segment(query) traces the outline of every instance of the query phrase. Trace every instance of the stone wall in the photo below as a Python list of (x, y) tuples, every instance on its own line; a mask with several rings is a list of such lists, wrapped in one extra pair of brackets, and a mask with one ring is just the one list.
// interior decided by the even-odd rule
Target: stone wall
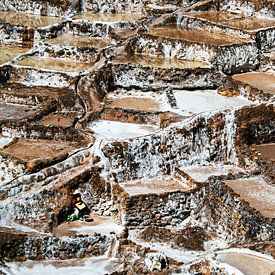
[[(139, 65), (133, 64), (115, 64), (112, 68), (115, 80), (115, 84), (120, 87), (124, 87), (128, 88), (133, 87), (139, 87), (155, 89), (160, 88), (165, 88), (186, 89), (190, 88), (194, 89), (205, 88), (212, 88), (218, 86), (219, 73), (214, 72), (214, 70), (210, 68), (178, 69), (174, 68), (168, 69), (156, 68), (147, 66), (147, 67)], [(213, 78), (217, 78), (217, 83), (213, 83)]]
[(105, 145), (103, 152), (110, 162), (111, 172), (118, 182), (128, 181), (137, 178), (150, 178), (163, 175), (173, 174), (176, 167), (181, 166), (198, 164), (202, 165), (220, 161), (229, 160), (234, 157), (234, 134), (235, 130), (234, 121), (234, 111), (227, 111), (204, 116), (200, 115), (185, 122), (181, 122), (175, 125), (148, 136), (133, 139), (126, 142), (112, 142)]
[(0, 10), (9, 10), (14, 11), (25, 12), (35, 14), (53, 16), (63, 16), (71, 14), (75, 14), (81, 11), (81, 0), (0, 0)]
[(262, 104), (255, 107), (245, 107), (240, 110), (236, 113), (237, 122), (236, 141), (236, 145), (241, 148), (243, 144), (251, 145), (252, 144), (260, 144), (265, 143), (274, 142), (275, 132), (275, 114), (273, 108), (273, 104)]
[(225, 73), (230, 74), (247, 71), (259, 66), (259, 53), (255, 42), (249, 42), (230, 45), (222, 45), (218, 46), (199, 42), (193, 42), (168, 38), (157, 37), (147, 34), (138, 38), (134, 46), (134, 50), (136, 53), (147, 54), (158, 56), (173, 58), (204, 61), (214, 64), (212, 65)]
[(86, 2), (85, 7), (87, 11), (97, 12), (106, 13), (131, 13), (129, 12), (136, 13), (141, 13), (143, 10), (143, 0), (129, 0), (125, 1), (115, 0), (107, 0), (109, 1), (101, 0), (86, 0)]
[(263, 240), (261, 241), (271, 240), (274, 235), (274, 220), (263, 217), (257, 210), (250, 207), (248, 203), (240, 198), (240, 196), (233, 192), (233, 190), (225, 185), (221, 179), (213, 177), (209, 183), (209, 190), (204, 198), (204, 206), (201, 211), (205, 212), (201, 216), (201, 220), (204, 220), (204, 223), (215, 231), (221, 236), (224, 235), (228, 241), (238, 241), (243, 242), (247, 240)]
[(65, 260), (75, 258), (82, 258), (85, 256), (100, 256), (105, 254), (110, 244), (107, 237), (96, 233), (94, 236), (85, 236), (67, 237), (59, 238), (51, 236), (36, 236), (36, 234), (11, 232), (5, 233), (0, 227), (1, 236), (5, 237), (0, 244), (0, 259), (8, 261), (43, 260)]
[(179, 7), (183, 6), (184, 7), (200, 1), (196, 0), (126, 0), (128, 1), (110, 0), (106, 1), (100, 0), (86, 0), (85, 7), (87, 11), (113, 13), (142, 13), (147, 5), (162, 6), (171, 6), (171, 5)]
[(77, 19), (79, 20), (75, 20), (70, 23), (70, 32), (77, 35), (84, 36), (90, 36), (94, 37), (103, 38), (109, 37), (113, 30), (118, 31), (120, 31), (126, 29), (134, 29), (138, 28), (138, 24), (134, 22), (101, 22), (95, 21), (95, 22), (82, 19)]
[(275, 15), (275, 6), (274, 1), (270, 0), (228, 0), (230, 1), (222, 0), (217, 0), (218, 4), (213, 4), (214, 9), (223, 10), (229, 11), (228, 10), (235, 12), (240, 11), (246, 14), (247, 15), (251, 15), (255, 13), (257, 13), (270, 17), (274, 17)]
[(120, 193), (123, 191), (118, 187), (114, 187), (114, 202), (118, 204), (118, 208), (120, 212), (121, 217), (129, 229), (143, 228), (147, 226), (179, 226), (184, 220), (190, 216), (195, 217), (198, 215), (198, 211), (202, 206), (202, 199), (205, 194), (205, 188), (203, 187), (197, 188), (189, 191), (183, 192), (178, 191), (178, 192), (158, 194), (147, 194), (143, 195), (129, 196), (125, 193)]
[(68, 22), (64, 21), (64, 22), (54, 24), (50, 26), (38, 28), (31, 28), (18, 26), (14, 26), (7, 23), (0, 24), (0, 43), (2, 44), (22, 46), (28, 48), (30, 48), (38, 44), (43, 39), (55, 37), (63, 32)]
[(46, 69), (42, 69), (26, 67), (21, 67), (13, 66), (11, 70), (10, 81), (13, 83), (17, 83), (22, 84), (28, 86), (44, 86), (56, 88), (62, 88), (66, 89), (75, 90), (79, 77), (79, 73), (71, 72), (51, 72)]
[(243, 242), (250, 240), (271, 240), (273, 235), (273, 231), (272, 227), (273, 223), (272, 219), (265, 218), (257, 211), (249, 206), (249, 204), (243, 200), (229, 188), (224, 185), (223, 180), (224, 177), (212, 177), (208, 183), (197, 187), (189, 191), (158, 194), (151, 194), (130, 196), (119, 186), (114, 186), (114, 200), (121, 214), (121, 218), (130, 229), (142, 228), (150, 226), (173, 226), (180, 227), (183, 222), (194, 222), (209, 231), (215, 232), (217, 236), (231, 243), (236, 241)]

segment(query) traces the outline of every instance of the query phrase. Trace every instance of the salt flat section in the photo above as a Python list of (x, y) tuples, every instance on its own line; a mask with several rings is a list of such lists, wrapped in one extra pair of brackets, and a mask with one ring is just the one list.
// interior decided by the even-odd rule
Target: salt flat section
[(177, 25), (170, 25), (162, 27), (154, 28), (148, 31), (149, 36), (150, 35), (169, 38), (181, 40), (206, 44), (218, 46), (239, 44), (244, 43), (252, 41), (250, 40), (241, 38), (233, 36), (228, 34), (216, 33), (205, 30), (184, 28)]
[(93, 122), (88, 125), (88, 128), (95, 132), (95, 135), (100, 138), (107, 139), (117, 139), (117, 140), (133, 138), (141, 136), (148, 135), (158, 130), (158, 127), (151, 125), (140, 124), (128, 123), (119, 122), (115, 121), (102, 120), (98, 120)]
[(83, 259), (55, 260), (57, 261), (29, 261), (21, 263), (7, 263), (8, 268), (2, 269), (8, 273), (6, 274), (21, 275), (31, 275), (35, 274), (44, 275), (70, 275), (83, 274), (96, 275), (109, 274), (116, 271), (120, 269), (121, 266), (116, 259), (105, 256), (101, 256), (99, 257), (95, 257)]
[(53, 140), (43, 140), (27, 139), (25, 140), (19, 140), (5, 148), (1, 152), (15, 157), (25, 161), (28, 161), (36, 159), (43, 159), (50, 158), (54, 157), (58, 155), (65, 154), (75, 149), (80, 145), (76, 142), (57, 141)]
[(94, 38), (83, 36), (79, 36), (71, 34), (63, 34), (55, 38), (47, 39), (45, 42), (52, 45), (74, 46), (76, 47), (83, 48), (89, 48), (96, 49), (105, 48), (111, 45), (112, 45), (111, 41), (107, 39), (99, 38)]
[(258, 253), (254, 255), (254, 254), (231, 252), (223, 252), (218, 254), (218, 259), (223, 262), (228, 264), (236, 268), (245, 274), (250, 275), (270, 275), (275, 269), (275, 261), (267, 258), (263, 254), (262, 256)]
[(177, 105), (179, 109), (190, 112), (196, 113), (213, 111), (214, 110), (219, 110), (228, 108), (233, 107), (239, 107), (252, 104), (253, 102), (246, 99), (242, 97), (228, 97), (222, 96), (218, 94), (214, 91), (174, 91), (173, 93), (176, 99)]
[(140, 111), (151, 112), (155, 112), (159, 111), (160, 104), (156, 101), (151, 98), (147, 98), (129, 97), (123, 97), (125, 98), (121, 98), (113, 100), (111, 104), (111, 107), (116, 108), (120, 108), (133, 110)]
[(78, 72), (85, 71), (91, 68), (92, 64), (90, 63), (80, 62), (76, 61), (72, 61), (59, 58), (48, 58), (36, 56), (31, 56), (26, 58), (15, 63), (15, 65), (19, 66), (26, 67), (41, 69), (52, 70), (62, 72)]
[(119, 234), (123, 231), (123, 227), (115, 221), (114, 217), (110, 216), (101, 216), (97, 215), (93, 213), (92, 212), (91, 217), (95, 220), (91, 222), (80, 221), (76, 221), (67, 223), (63, 223), (56, 228), (54, 232), (56, 236), (63, 236), (72, 235), (73, 233), (78, 234), (87, 234), (89, 235), (94, 233), (98, 233), (102, 235), (108, 235), (112, 232)]
[(214, 166), (199, 166), (181, 167), (180, 169), (190, 176), (193, 179), (198, 182), (203, 182), (207, 181), (208, 178), (212, 176), (217, 176), (226, 175), (230, 173), (233, 174), (243, 173), (246, 171), (245, 170), (237, 166), (233, 165), (226, 165), (218, 164)]
[(0, 136), (0, 148), (1, 148), (9, 144), (12, 140), (12, 138), (4, 137)]
[(11, 25), (26, 27), (31, 28), (39, 28), (55, 24), (60, 22), (63, 20), (62, 17), (58, 17), (44, 16), (37, 15), (25, 13), (21, 13), (13, 11), (0, 11), (0, 23), (7, 23)]
[(204, 68), (208, 68), (211, 66), (207, 63), (202, 61), (190, 60), (177, 59), (152, 56), (147, 56), (139, 54), (131, 55), (122, 54), (114, 58), (112, 61), (113, 64), (131, 64), (140, 65), (145, 67), (149, 67), (163, 69), (187, 69)]
[(8, 62), (13, 60), (14, 58), (23, 54), (30, 50), (29, 49), (29, 48), (18, 47), (5, 45), (0, 45), (0, 65), (2, 65)]
[(275, 96), (275, 73), (257, 72), (249, 72), (251, 73), (246, 73), (240, 74), (233, 76), (233, 79), (239, 81), (243, 82), (252, 86), (264, 92), (270, 93)]
[(175, 180), (162, 180), (154, 179), (156, 180), (137, 181), (125, 183), (120, 184), (120, 185), (124, 190), (126, 192), (131, 196), (139, 195), (152, 194), (159, 194), (172, 192), (181, 191), (186, 191), (191, 189), (190, 186)]
[(260, 158), (268, 160), (272, 160), (270, 161), (275, 162), (275, 143), (270, 143), (272, 144), (264, 144), (255, 146), (256, 150), (261, 154), (260, 157)]
[(275, 218), (275, 203), (274, 199), (275, 195), (275, 187), (268, 184), (263, 178), (259, 176), (260, 177), (252, 177), (243, 179), (231, 180), (226, 180), (225, 183), (228, 186), (233, 189), (233, 191), (240, 195), (240, 197), (249, 203), (251, 207), (255, 208), (257, 210), (264, 216), (268, 218)]
[(23, 105), (7, 103), (0, 103), (0, 120), (11, 120), (27, 118), (37, 110), (39, 109), (39, 108), (27, 105)]
[(139, 14), (132, 14), (134, 13), (129, 14), (109, 13), (97, 13), (85, 12), (87, 13), (83, 13), (72, 18), (75, 19), (80, 19), (87, 20), (95, 22), (99, 22), (117, 23), (134, 22), (142, 18), (143, 17)]

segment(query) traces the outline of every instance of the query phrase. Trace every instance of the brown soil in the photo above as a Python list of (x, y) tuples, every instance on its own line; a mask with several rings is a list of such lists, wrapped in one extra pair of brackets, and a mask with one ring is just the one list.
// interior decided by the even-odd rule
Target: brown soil
[(87, 12), (76, 16), (72, 19), (82, 19), (91, 21), (106, 22), (133, 22), (138, 20), (142, 18), (142, 16), (138, 14), (129, 14), (107, 13), (91, 13)]
[(239, 20), (229, 21), (224, 24), (230, 27), (234, 27), (240, 29), (248, 31), (256, 31), (262, 29), (270, 28), (271, 27), (275, 28), (275, 20), (257, 18), (255, 17), (248, 17), (250, 18), (244, 18)]
[(45, 42), (49, 44), (56, 45), (73, 46), (81, 48), (92, 48), (96, 49), (105, 48), (111, 45), (112, 45), (111, 41), (107, 39), (92, 38), (84, 36), (79, 36), (71, 34), (64, 34), (55, 38), (45, 40), (47, 41)]
[(111, 104), (111, 107), (115, 107), (119, 108), (135, 110), (139, 111), (152, 112), (157, 112), (159, 109), (159, 103), (150, 98), (141, 98), (129, 97), (127, 98), (122, 98), (113, 100)]
[(226, 21), (238, 19), (238, 20), (244, 16), (242, 14), (226, 12), (216, 11), (208, 11), (210, 12), (205, 12), (189, 13), (188, 16), (190, 16), (202, 19), (216, 23), (221, 23)]
[(39, 121), (36, 124), (47, 126), (54, 126), (67, 127), (71, 127), (73, 123), (75, 118), (73, 117), (63, 116), (65, 115), (59, 114), (51, 114), (49, 115), (44, 117)]
[(13, 120), (18, 119), (18, 120), (30, 117), (32, 113), (33, 115), (37, 109), (37, 108), (26, 105), (10, 104), (0, 103), (0, 121), (3, 120)]
[(262, 144), (264, 145), (260, 145), (253, 147), (261, 154), (257, 156), (259, 157), (258, 158), (264, 159), (270, 161), (275, 162), (275, 144)]
[(16, 57), (21, 55), (25, 53), (30, 49), (28, 48), (19, 47), (15, 47), (4, 45), (6, 46), (2, 45), (1, 47), (0, 45), (0, 65), (1, 65), (13, 60)]
[(176, 25), (169, 25), (171, 26), (155, 28), (148, 31), (148, 34), (155, 36), (171, 38), (181, 40), (192, 42), (195, 42), (217, 46), (226, 45), (240, 44), (249, 42), (251, 40), (236, 37), (228, 34), (216, 33), (211, 32), (204, 30), (183, 28)]
[(21, 26), (31, 28), (37, 28), (44, 27), (46, 26), (55, 24), (62, 21), (62, 17), (57, 17), (43, 16), (30, 14), (26, 13), (22, 13), (11, 11), (0, 11), (0, 23), (6, 23), (17, 26)]
[(30, 139), (26, 140), (19, 140), (5, 148), (0, 151), (3, 153), (25, 161), (35, 160), (42, 159), (53, 158), (59, 155), (65, 154), (77, 148), (79, 144), (75, 142), (56, 141), (52, 140), (33, 140)]
[(15, 63), (15, 65), (20, 66), (44, 69), (54, 70), (64, 72), (79, 72), (89, 70), (92, 66), (92, 64), (83, 62), (64, 60), (65, 59), (51, 58), (44, 58), (36, 56), (31, 56)]
[(144, 194), (158, 194), (170, 192), (182, 191), (186, 191), (191, 189), (192, 188), (188, 186), (184, 186), (179, 183), (175, 181), (169, 180), (158, 180), (154, 181), (139, 182), (131, 183), (123, 183), (119, 185), (124, 189), (125, 193), (126, 192), (131, 196), (139, 195)]
[(151, 67), (155, 68), (174, 69), (186, 69), (205, 68), (209, 68), (209, 64), (205, 62), (197, 61), (184, 60), (168, 58), (156, 57), (155, 57), (136, 54), (134, 55), (119, 55), (111, 61), (115, 64), (134, 64)]
[(271, 93), (269, 94), (275, 95), (275, 74), (270, 73), (258, 72), (253, 72), (249, 73), (239, 74), (232, 77), (234, 78), (232, 79), (243, 82), (252, 86), (264, 92)]

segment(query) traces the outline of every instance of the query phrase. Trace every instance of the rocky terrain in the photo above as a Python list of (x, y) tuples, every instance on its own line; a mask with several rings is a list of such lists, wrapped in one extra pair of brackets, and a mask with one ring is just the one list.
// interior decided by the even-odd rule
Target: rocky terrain
[[(274, 219), (275, 215), (275, 96), (275, 0), (254, 1), (250, 0), (130, 0), (125, 1), (111, 0), (0, 0), (0, 259), (0, 274), (181, 274), (272, 275), (275, 271)], [(66, 221), (73, 194), (78, 189), (91, 211), (92, 221)]]

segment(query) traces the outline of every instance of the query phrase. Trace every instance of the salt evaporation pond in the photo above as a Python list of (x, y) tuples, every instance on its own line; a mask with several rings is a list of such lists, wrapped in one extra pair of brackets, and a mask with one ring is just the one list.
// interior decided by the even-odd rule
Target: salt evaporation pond
[(52, 275), (76, 275), (80, 274), (85, 275), (96, 275), (109, 274), (119, 270), (121, 265), (115, 259), (104, 256), (82, 259), (73, 260), (53, 261), (29, 261), (22, 263), (7, 263), (8, 268), (5, 268), (4, 271), (9, 275), (33, 275), (31, 274), (47, 275), (51, 274)]
[(158, 130), (158, 127), (153, 125), (138, 124), (113, 121), (103, 120), (98, 120), (93, 122), (88, 125), (88, 128), (95, 132), (95, 133), (98, 138), (111, 139), (126, 139), (133, 138), (150, 134)]
[(207, 112), (215, 110), (220, 110), (232, 107), (239, 107), (252, 104), (253, 102), (240, 96), (238, 97), (228, 97), (222, 96), (216, 93), (216, 91), (174, 91), (174, 96), (175, 96), (178, 108), (184, 111), (192, 112), (194, 113)]

